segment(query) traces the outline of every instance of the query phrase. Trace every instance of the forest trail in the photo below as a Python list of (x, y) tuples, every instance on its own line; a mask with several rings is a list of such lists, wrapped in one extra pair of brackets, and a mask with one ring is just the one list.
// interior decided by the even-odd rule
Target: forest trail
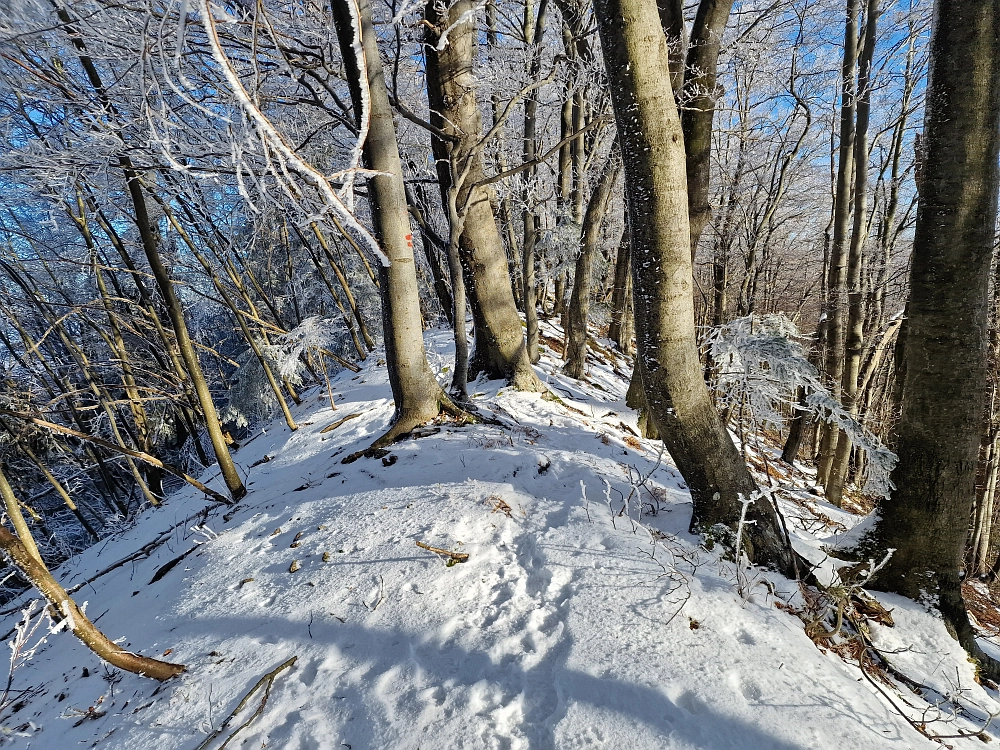
[[(107, 670), (70, 635), (54, 634), (14, 676), (14, 690), (27, 690), (21, 708), (0, 718), (11, 747), (196, 750), (262, 676), (294, 655), (297, 663), (277, 676), (260, 714), (228, 746), (293, 750), (458, 748), (807, 749), (940, 747), (910, 726), (856, 668), (806, 637), (802, 621), (785, 610), (803, 604), (794, 582), (753, 570), (744, 599), (733, 566), (687, 533), (691, 502), (676, 471), (653, 443), (634, 438), (635, 414), (623, 405), (629, 363), (593, 360), (587, 384), (562, 378), (557, 360), (546, 354), (539, 369), (563, 403), (481, 382), (470, 384), (479, 404), (504, 425), (438, 426), (441, 431), (398, 443), (384, 457), (340, 463), (382, 431), (393, 410), (386, 375), (375, 365), (334, 381), (338, 409), (331, 411), (323, 391), (312, 391), (294, 414), (302, 428), (293, 434), (278, 421), (260, 431), (235, 454), (250, 491), (234, 512), (222, 506), (174, 530), (167, 545), (86, 585), (76, 596), (111, 638), (126, 637), (129, 649), (186, 663), (188, 672), (166, 684)], [(938, 708), (907, 691), (908, 711), (939, 735), (979, 730), (987, 713), (1000, 711), (995, 694), (975, 683), (971, 665), (937, 618), (905, 599), (879, 597), (894, 612), (895, 629), (870, 623), (873, 640), (904, 673), (931, 689)], [(56, 575), (67, 586), (88, 578), (204, 506), (203, 498), (183, 489), (132, 528), (66, 563)], [(800, 492), (800, 503), (781, 503), (798, 548), (811, 556), (834, 527), (858, 521)], [(216, 750), (251, 714), (263, 695), (259, 692), (208, 747)], [(445, 335), (431, 335), (431, 360), (437, 371), (450, 359)], [(417, 542), (469, 555), (461, 564), (416, 546)], [(648, 476), (646, 487), (625, 504), (637, 476)], [(325, 427), (354, 412), (361, 415), (324, 434)], [(980, 747), (981, 740), (946, 740), (955, 747)], [(901, 704), (900, 686), (882, 685), (882, 690)], [(195, 549), (165, 573), (163, 565)]]

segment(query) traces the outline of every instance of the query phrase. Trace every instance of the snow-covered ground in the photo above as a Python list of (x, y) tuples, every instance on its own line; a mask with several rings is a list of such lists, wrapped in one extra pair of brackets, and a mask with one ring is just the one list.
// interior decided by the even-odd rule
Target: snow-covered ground
[[(936, 735), (978, 732), (1000, 703), (974, 680), (973, 668), (938, 619), (910, 601), (880, 596), (897, 625), (870, 625), (873, 640), (901, 672), (926, 687), (921, 696), (897, 684), (870, 680), (830, 649), (819, 649), (787, 606), (803, 605), (796, 583), (752, 570), (740, 572), (689, 534), (690, 501), (677, 472), (653, 443), (634, 438), (635, 415), (623, 404), (629, 364), (594, 359), (588, 384), (565, 379), (555, 359), (545, 358), (540, 368), (563, 403), (481, 382), (471, 386), (482, 409), (508, 425), (440, 426), (440, 432), (398, 443), (386, 457), (340, 463), (383, 431), (393, 411), (384, 367), (370, 366), (335, 380), (336, 412), (317, 390), (295, 412), (302, 429), (292, 434), (279, 421), (260, 431), (235, 454), (248, 477), (249, 494), (234, 511), (221, 506), (195, 518), (206, 499), (185, 488), (122, 534), (91, 549), (56, 571), (69, 588), (157, 540), (167, 541), (82, 587), (75, 595), (106, 633), (134, 650), (187, 664), (187, 673), (165, 684), (110, 670), (66, 632), (53, 635), (13, 677), (20, 700), (0, 716), (10, 746), (58, 749), (80, 747), (196, 750), (214, 730), (223, 730), (204, 747), (217, 750), (261, 705), (262, 688), (227, 725), (232, 710), (263, 675), (296, 656), (295, 663), (277, 674), (260, 713), (227, 747), (289, 750), (494, 748), (733, 749), (938, 748), (902, 717), (901, 711)], [(781, 504), (798, 545), (814, 558), (824, 538), (858, 520), (799, 491), (800, 501)], [(445, 335), (433, 335), (431, 358), (439, 370), (451, 364)], [(416, 542), (469, 555), (457, 565)], [(980, 738), (943, 740), (954, 747), (980, 747)], [(622, 510), (633, 484), (650, 475), (637, 497)], [(351, 414), (359, 415), (324, 435), (323, 428)], [(19, 620), (16, 612), (5, 616), (6, 631)], [(165, 573), (163, 565), (194, 549)]]

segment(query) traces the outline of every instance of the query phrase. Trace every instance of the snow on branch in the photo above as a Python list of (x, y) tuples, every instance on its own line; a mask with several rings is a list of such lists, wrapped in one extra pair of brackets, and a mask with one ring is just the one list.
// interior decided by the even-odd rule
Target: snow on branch
[[(382, 265), (387, 266), (391, 263), (379, 246), (377, 240), (355, 217), (353, 211), (353, 180), (359, 175), (373, 177), (383, 173), (362, 168), (360, 164), (363, 146), (367, 135), (370, 116), (370, 99), (367, 69), (362, 46), (360, 16), (356, 0), (344, 0), (349, 6), (354, 34), (352, 43), (361, 77), (362, 107), (359, 133), (351, 152), (350, 164), (347, 168), (327, 175), (303, 159), (264, 113), (247, 90), (222, 46), (211, 0), (199, 0), (199, 10), (212, 54), (240, 107), (253, 124), (256, 132), (266, 150), (271, 153), (271, 171), (275, 176), (282, 175), (285, 189), (290, 195), (298, 192), (290, 173), (289, 168), (306, 178), (322, 196), (324, 203), (344, 225), (359, 236), (365, 246)], [(334, 189), (331, 182), (340, 180), (344, 183), (339, 191)]]
[[(829, 392), (816, 368), (808, 361), (805, 350), (797, 340), (802, 337), (793, 323), (782, 314), (743, 317), (709, 330), (705, 342), (715, 367), (716, 387), (722, 409), (747, 408), (761, 426), (782, 430), (788, 408), (806, 411), (819, 419), (838, 426), (868, 456), (869, 468), (864, 491), (886, 497), (894, 488), (889, 476), (898, 458)], [(805, 407), (797, 403), (797, 389), (803, 387), (807, 394)]]

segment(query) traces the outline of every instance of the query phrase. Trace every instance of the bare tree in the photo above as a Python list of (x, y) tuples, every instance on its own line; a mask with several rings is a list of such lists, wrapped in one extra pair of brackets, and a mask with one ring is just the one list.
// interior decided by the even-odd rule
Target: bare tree
[(936, 0), (931, 43), (931, 66), (924, 124), (922, 169), (910, 283), (907, 333), (901, 350), (905, 363), (901, 395), (902, 409), (895, 446), (900, 462), (891, 477), (896, 489), (879, 506), (876, 522), (859, 549), (863, 552), (895, 550), (875, 579), (877, 587), (913, 598), (933, 597), (945, 620), (987, 677), (1000, 678), (1000, 665), (980, 649), (967, 615), (961, 591), (961, 569), (976, 481), (979, 435), (971, 426), (979, 423), (985, 406), (988, 295), (997, 215), (1000, 145), (1000, 10), (993, 0)]
[(747, 514), (754, 522), (749, 533), (751, 560), (772, 564), (791, 574), (794, 567), (794, 556), (771, 502), (757, 497), (757, 487), (719, 416), (703, 378), (695, 335), (686, 166), (683, 136), (669, 77), (662, 75), (669, 65), (666, 39), (660, 28), (654, 0), (598, 0), (595, 8), (623, 156), (630, 227), (637, 347), (637, 366), (649, 408), (667, 448), (690, 488), (694, 505), (692, 528), (707, 533), (718, 525), (735, 529), (745, 502), (752, 502)]

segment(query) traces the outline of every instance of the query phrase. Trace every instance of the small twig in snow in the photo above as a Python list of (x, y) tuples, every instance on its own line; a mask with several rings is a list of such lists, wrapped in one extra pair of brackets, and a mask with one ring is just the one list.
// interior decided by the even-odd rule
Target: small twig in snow
[(416, 540), (416, 546), (447, 557), (457, 563), (461, 563), (465, 562), (470, 558), (468, 553), (453, 552), (440, 548), (431, 546), (425, 543)]
[(222, 723), (219, 728), (211, 733), (195, 750), (203, 750), (226, 729), (235, 718), (245, 707), (251, 698), (260, 688), (264, 686), (264, 694), (259, 705), (252, 715), (225, 740), (218, 750), (223, 750), (233, 739), (236, 735), (262, 714), (275, 679), (282, 672), (295, 664), (298, 656), (293, 656), (270, 672), (264, 675), (244, 697), (237, 706)]

